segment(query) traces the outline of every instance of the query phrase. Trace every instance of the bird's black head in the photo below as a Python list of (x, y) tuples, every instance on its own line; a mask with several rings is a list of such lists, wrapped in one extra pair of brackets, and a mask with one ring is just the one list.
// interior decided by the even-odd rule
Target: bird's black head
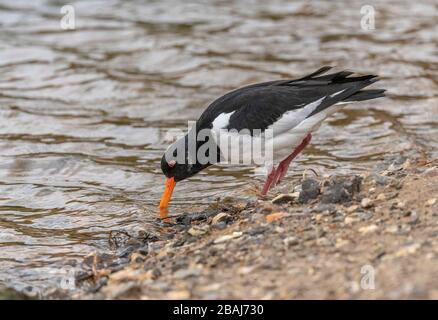
[(162, 157), (161, 162), (161, 168), (164, 175), (168, 178), (173, 178), (175, 182), (181, 181), (194, 175), (210, 165), (212, 163), (200, 163), (197, 158), (197, 153), (198, 149), (196, 145), (190, 148), (188, 141), (188, 136), (186, 136), (173, 143), (166, 151)]
[(166, 154), (163, 154), (161, 161), (161, 168), (163, 173), (168, 179), (173, 177), (175, 182), (183, 180), (192, 176), (203, 169), (195, 165), (189, 164), (185, 161), (183, 163), (179, 163), (173, 159), (169, 160), (166, 158)]

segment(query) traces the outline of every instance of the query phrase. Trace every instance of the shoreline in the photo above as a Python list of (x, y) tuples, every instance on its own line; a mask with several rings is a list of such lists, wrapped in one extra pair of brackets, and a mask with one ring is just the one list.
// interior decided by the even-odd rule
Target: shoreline
[[(251, 199), (225, 198), (211, 204), (204, 210), (183, 215), (162, 222), (159, 235), (140, 232), (136, 235), (123, 232), (111, 234), (109, 240), (113, 253), (92, 253), (84, 259), (81, 272), (76, 274), (76, 284), (80, 289), (72, 294), (63, 292), (64, 298), (81, 299), (401, 299), (409, 298), (438, 299), (438, 278), (434, 274), (438, 252), (438, 160), (429, 161), (416, 157), (397, 156), (382, 161), (367, 174), (323, 177), (306, 177), (298, 184), (290, 185), (290, 194), (273, 195), (263, 200), (255, 196)], [(59, 289), (47, 298), (60, 296)]]

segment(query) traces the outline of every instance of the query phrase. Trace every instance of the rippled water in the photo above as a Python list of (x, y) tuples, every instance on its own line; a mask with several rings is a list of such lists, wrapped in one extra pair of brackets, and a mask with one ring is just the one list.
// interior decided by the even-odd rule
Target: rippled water
[[(312, 167), (322, 173), (360, 171), (370, 167), (386, 153), (395, 153), (415, 147), (433, 157), (437, 157), (438, 135), (438, 9), (436, 1), (365, 1), (376, 10), (375, 31), (361, 30), (361, 1), (175, 1), (89, 1), (71, 2), (76, 10), (76, 31), (64, 31), (60, 27), (62, 1), (12, 1), (0, 1), (0, 283), (20, 289), (30, 286), (40, 289), (59, 285), (65, 274), (65, 268), (91, 251), (108, 248), (107, 238), (110, 230), (128, 230), (155, 227), (157, 203), (164, 187), (158, 161), (168, 142), (168, 131), (173, 128), (186, 128), (188, 120), (195, 120), (212, 99), (231, 89), (250, 83), (303, 75), (327, 64), (382, 76), (379, 86), (388, 89), (390, 97), (347, 107), (325, 123), (314, 137), (313, 143), (293, 166), (289, 176), (299, 175), (304, 168)], [(255, 181), (250, 169), (213, 168), (177, 186), (171, 208), (175, 214), (209, 202), (216, 197), (235, 192)]]

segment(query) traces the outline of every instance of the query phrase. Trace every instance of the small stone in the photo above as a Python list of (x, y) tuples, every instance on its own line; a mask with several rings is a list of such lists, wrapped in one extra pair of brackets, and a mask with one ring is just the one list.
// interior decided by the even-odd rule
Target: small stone
[(279, 226), (276, 226), (274, 230), (276, 231), (274, 232), (281, 234), (282, 232), (283, 234), (285, 230), (283, 230), (285, 229)]
[(212, 222), (213, 225), (215, 225), (219, 223), (220, 222), (224, 222), (230, 219), (230, 215), (224, 212), (222, 212), (213, 217)]
[(217, 229), (222, 230), (228, 227), (227, 226), (227, 225), (225, 221), (220, 221), (222, 222), (219, 222), (213, 225), (214, 228)]
[(317, 212), (320, 212), (324, 214), (325, 215), (330, 215), (336, 213), (336, 206), (333, 204), (328, 204), (320, 203), (313, 209)]
[(373, 213), (369, 212), (359, 212), (358, 214), (357, 212), (357, 216), (360, 220), (364, 221), (369, 220), (373, 217)]
[(268, 227), (262, 226), (257, 226), (246, 232), (251, 236), (256, 236), (264, 233), (268, 231), (269, 229)]
[(348, 213), (352, 213), (356, 211), (359, 207), (358, 205), (353, 205), (349, 207), (346, 209), (347, 214)]
[(399, 226), (397, 225), (391, 225), (393, 226), (388, 226), (385, 230), (386, 233), (395, 234), (399, 233)]
[(374, 193), (376, 190), (377, 189), (373, 187), (369, 189), (368, 192), (370, 193)]
[(402, 168), (404, 170), (409, 170), (407, 169), (411, 168), (412, 165), (409, 159), (408, 159), (403, 163)]
[(348, 216), (344, 219), (344, 223), (347, 224), (352, 224), (356, 223), (360, 221), (360, 219), (355, 217)]
[(397, 201), (396, 208), (400, 209), (404, 209), (406, 205), (405, 202), (401, 201), (399, 201), (398, 203)]
[(273, 199), (270, 201), (274, 204), (281, 204), (293, 202), (294, 200), (298, 198), (299, 194), (300, 193), (293, 193), (289, 194), (281, 194), (277, 196)]
[(257, 267), (258, 266), (243, 266), (245, 267), (241, 267), (237, 270), (238, 274), (245, 275), (252, 273)]
[(168, 299), (175, 300), (182, 300), (189, 299), (190, 297), (190, 292), (186, 290), (179, 290), (177, 291), (171, 291), (167, 293), (167, 295)]
[(283, 218), (288, 216), (289, 214), (286, 212), (275, 212), (277, 213), (273, 213), (266, 216), (266, 221), (268, 222), (272, 222), (277, 221)]
[(313, 199), (315, 199), (319, 196), (320, 192), (320, 186), (319, 181), (318, 181), (314, 179), (308, 178), (303, 181), (301, 186), (302, 190), (299, 194), (298, 201), (301, 203), (306, 203)]
[(380, 175), (376, 175), (373, 177), (373, 181), (374, 180), (376, 184), (381, 185), (386, 185), (388, 183), (389, 179), (388, 177)]
[(181, 269), (176, 271), (173, 275), (174, 278), (179, 279), (185, 279), (189, 277), (196, 277), (202, 274), (202, 269), (200, 268), (190, 268), (188, 269)]
[(382, 201), (386, 200), (386, 195), (384, 193), (380, 193), (380, 195), (379, 193), (376, 199), (380, 201)]
[(320, 246), (330, 246), (331, 244), (331, 243), (327, 238), (323, 237), (316, 239), (316, 244)]
[(428, 177), (434, 177), (438, 176), (438, 167), (432, 167), (427, 169), (421, 174)]
[(359, 192), (362, 179), (361, 177), (356, 175), (351, 177), (333, 176), (329, 179), (324, 182), (324, 186), (323, 191), (321, 202), (324, 203), (343, 203), (348, 202), (352, 200), (355, 193)]
[(336, 241), (335, 246), (336, 248), (340, 248), (346, 246), (346, 245), (350, 244), (350, 241), (345, 239), (338, 238)]
[(408, 255), (413, 254), (421, 247), (421, 244), (417, 243), (413, 243), (415, 244), (408, 245), (398, 250), (395, 254), (396, 257), (403, 257)]
[(373, 206), (373, 201), (371, 199), (367, 198), (363, 198), (361, 202), (361, 207), (364, 208), (369, 208)]
[(420, 220), (417, 213), (415, 212), (417, 211), (412, 211), (411, 210), (409, 219), (408, 224), (413, 225), (417, 224)]
[(131, 255), (130, 259), (132, 263), (137, 263), (144, 262), (146, 258), (146, 256), (140, 253), (136, 252), (135, 252)]
[(366, 234), (368, 234), (376, 232), (378, 230), (378, 226), (374, 224), (371, 225), (367, 226), (366, 226), (359, 228), (359, 232), (365, 235)]
[(217, 244), (229, 241), (230, 240), (241, 237), (244, 234), (241, 232), (233, 232), (233, 233), (228, 235), (224, 235), (219, 237), (214, 240), (214, 243)]
[(297, 238), (292, 236), (285, 238), (283, 241), (285, 245), (289, 247), (290, 246), (294, 246), (298, 244), (299, 242)]
[(209, 229), (208, 226), (198, 227), (200, 226), (192, 226), (188, 231), (189, 234), (196, 237), (196, 236), (200, 236), (205, 234), (207, 233)]
[(435, 205), (437, 202), (437, 198), (433, 198), (429, 199), (426, 203), (426, 206), (430, 206), (430, 207)]

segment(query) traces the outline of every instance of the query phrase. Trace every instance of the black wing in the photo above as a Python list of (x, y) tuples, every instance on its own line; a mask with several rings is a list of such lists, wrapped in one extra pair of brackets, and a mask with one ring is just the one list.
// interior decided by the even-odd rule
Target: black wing
[(299, 109), (312, 102), (323, 99), (319, 106), (307, 116), (311, 116), (340, 101), (358, 101), (382, 97), (384, 90), (360, 90), (376, 81), (376, 76), (370, 75), (355, 77), (349, 77), (353, 72), (346, 71), (320, 76), (318, 76), (330, 69), (330, 67), (323, 67), (317, 71), (300, 79), (273, 81), (255, 84), (232, 91), (214, 101), (204, 112), (198, 121), (199, 128), (211, 127), (211, 123), (221, 114), (235, 111), (230, 118), (227, 129), (248, 130), (259, 129), (264, 130), (275, 122), (287, 111)]

